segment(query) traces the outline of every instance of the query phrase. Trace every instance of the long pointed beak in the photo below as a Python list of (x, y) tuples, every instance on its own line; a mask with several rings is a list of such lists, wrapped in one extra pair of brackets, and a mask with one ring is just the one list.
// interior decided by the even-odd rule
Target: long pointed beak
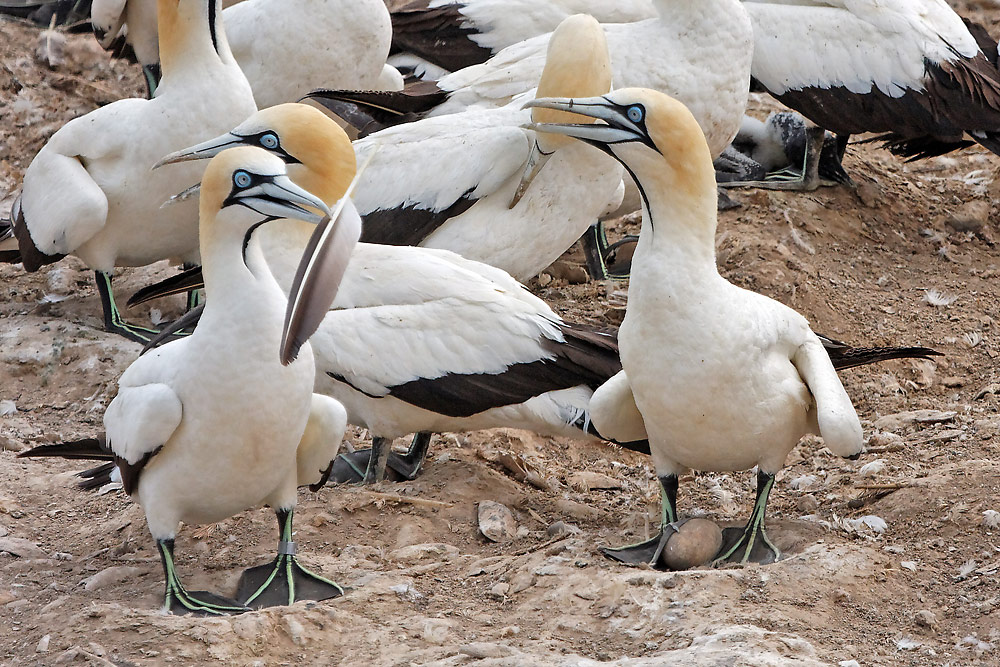
[[(332, 215), (330, 209), (322, 200), (295, 184), (286, 175), (277, 175), (271, 179), (242, 192), (235, 196), (240, 204), (269, 217), (297, 219), (318, 224), (324, 217)], [(323, 216), (303, 208), (305, 205), (321, 211)]]
[(540, 98), (527, 102), (523, 108), (544, 108), (569, 112), (604, 121), (608, 124), (586, 124), (532, 123), (524, 126), (539, 131), (570, 136), (593, 144), (604, 145), (632, 141), (643, 138), (645, 134), (641, 127), (629, 121), (622, 108), (602, 97), (589, 98)]
[(213, 157), (227, 148), (245, 144), (243, 138), (231, 133), (226, 133), (215, 138), (187, 148), (169, 154), (160, 159), (152, 168), (154, 170), (165, 165), (181, 162), (209, 158)]
[(538, 145), (537, 141), (533, 142), (531, 151), (520, 181), (508, 206), (509, 209), (514, 208), (520, 201), (535, 178), (550, 158), (553, 153), (543, 153)]

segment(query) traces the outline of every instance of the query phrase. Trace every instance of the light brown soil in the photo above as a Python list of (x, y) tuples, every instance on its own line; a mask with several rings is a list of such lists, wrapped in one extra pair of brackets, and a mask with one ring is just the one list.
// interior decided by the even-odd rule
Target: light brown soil
[[(0, 265), (0, 401), (13, 401), (17, 411), (0, 419), (0, 539), (22, 538), (38, 548), (6, 545), (24, 556), (0, 553), (0, 661), (4, 664), (111, 664), (574, 665), (608, 661), (631, 665), (821, 665), (856, 660), (862, 665), (990, 665), (1000, 663), (1000, 529), (983, 523), (987, 510), (1000, 511), (1000, 247), (994, 198), (1000, 189), (1000, 160), (979, 149), (908, 165), (867, 144), (850, 148), (846, 166), (860, 185), (861, 196), (840, 187), (800, 195), (741, 191), (742, 208), (720, 216), (719, 265), (730, 280), (778, 299), (805, 314), (819, 332), (856, 344), (924, 344), (948, 354), (938, 362), (893, 362), (841, 374), (872, 441), (859, 462), (840, 460), (814, 442), (800, 444), (779, 478), (770, 508), (770, 532), (788, 557), (775, 565), (668, 573), (622, 567), (603, 559), (596, 547), (642, 539), (655, 522), (657, 486), (647, 458), (610, 448), (507, 431), (436, 437), (426, 473), (415, 482), (367, 489), (330, 487), (301, 495), (296, 536), (308, 564), (353, 589), (343, 599), (211, 620), (163, 615), (161, 570), (140, 510), (117, 491), (97, 496), (74, 489), (74, 462), (16, 460), (14, 452), (30, 445), (95, 434), (119, 376), (139, 347), (101, 331), (100, 305), (88, 271), (73, 258), (31, 276), (12, 266)], [(109, 61), (88, 36), (70, 36), (67, 63), (52, 72), (33, 62), (37, 29), (0, 20), (0, 195), (4, 212), (32, 155), (64, 121), (143, 88), (135, 67)], [(230, 591), (243, 568), (268, 560), (275, 538), (271, 512), (256, 509), (207, 529), (185, 528), (178, 541), (178, 568), (191, 587)], [(695, 475), (681, 481), (680, 510), (735, 524), (748, 515), (754, 494), (751, 474)], [(615, 324), (623, 314), (624, 286), (614, 283), (575, 285), (544, 277), (531, 287), (567, 317)], [(510, 506), (521, 529), (518, 538), (504, 546), (487, 542), (477, 530), (476, 505), (492, 499)], [(525, 483), (495, 460), (497, 451), (521, 457), (548, 482), (545, 491)], [(161, 265), (125, 272), (118, 286), (122, 296), (173, 269)], [(913, 409), (954, 412), (935, 424), (878, 419)], [(569, 475), (584, 470), (605, 474), (620, 488), (588, 491)], [(958, 4), (999, 34), (1000, 11)], [(978, 202), (973, 231), (957, 232), (947, 222)], [(562, 539), (550, 538), (545, 529), (560, 520), (582, 531)], [(879, 516), (887, 526), (880, 535), (857, 519)], [(955, 301), (934, 307), (925, 298), (932, 289)], [(761, 116), (774, 106), (761, 97), (752, 109)], [(885, 466), (866, 477), (860, 469), (879, 459)], [(168, 319), (180, 312), (179, 300), (161, 308)]]

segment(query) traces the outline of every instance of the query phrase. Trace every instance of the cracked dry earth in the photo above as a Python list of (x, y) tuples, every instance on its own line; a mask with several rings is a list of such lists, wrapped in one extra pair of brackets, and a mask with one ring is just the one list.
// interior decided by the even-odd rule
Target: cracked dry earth
[[(191, 665), (195, 664), (486, 665), (853, 665), (994, 665), (1000, 663), (1000, 284), (1000, 230), (994, 202), (1000, 189), (1000, 159), (976, 149), (908, 165), (866, 144), (850, 148), (847, 164), (860, 190), (823, 189), (808, 195), (741, 191), (742, 208), (720, 215), (719, 265), (730, 280), (778, 299), (805, 314), (817, 330), (854, 344), (929, 344), (948, 355), (935, 361), (899, 361), (842, 373), (865, 426), (869, 450), (855, 463), (834, 457), (813, 439), (795, 449), (772, 494), (769, 531), (788, 556), (776, 565), (666, 573), (620, 566), (603, 559), (596, 547), (645, 538), (656, 520), (656, 482), (646, 457), (602, 446), (505, 430), (435, 438), (426, 474), (408, 484), (326, 489), (301, 495), (296, 534), (305, 563), (353, 589), (344, 598), (209, 620), (161, 614), (161, 570), (140, 510), (117, 491), (90, 495), (75, 489), (72, 462), (18, 460), (14, 453), (34, 444), (96, 433), (118, 376), (137, 354), (138, 346), (102, 332), (98, 298), (83, 265), (71, 258), (32, 276), (0, 265), (0, 664)], [(52, 71), (34, 62), (38, 29), (0, 20), (0, 209), (9, 205), (31, 156), (65, 120), (142, 89), (135, 68), (108, 60), (88, 36), (68, 36), (65, 62)], [(193, 588), (232, 590), (243, 568), (266, 561), (273, 548), (273, 516), (255, 509), (208, 528), (186, 527), (178, 539), (178, 569)], [(575, 250), (530, 286), (568, 318), (614, 325), (624, 314), (625, 286), (614, 282), (578, 284), (580, 254)], [(695, 474), (681, 481), (680, 511), (734, 524), (746, 519), (754, 495), (752, 474)], [(488, 499), (510, 507), (517, 525), (515, 538), (501, 545), (487, 541), (477, 529), (477, 504)], [(160, 265), (123, 272), (121, 295), (175, 269)], [(179, 300), (129, 316), (157, 320), (180, 314)], [(1000, 11), (960, 4), (999, 35)], [(751, 112), (763, 116), (773, 104), (756, 97)], [(636, 226), (628, 216), (611, 227), (614, 234)], [(353, 431), (348, 441), (362, 445), (365, 434)]]

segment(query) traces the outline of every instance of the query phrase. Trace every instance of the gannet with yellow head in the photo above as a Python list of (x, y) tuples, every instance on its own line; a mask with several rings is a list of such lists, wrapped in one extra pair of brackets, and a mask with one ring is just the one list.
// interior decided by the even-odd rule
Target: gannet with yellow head
[(597, 390), (589, 406), (595, 428), (606, 437), (629, 439), (645, 431), (662, 489), (664, 531), (650, 542), (605, 552), (622, 561), (656, 563), (675, 520), (678, 475), (686, 468), (710, 471), (735, 471), (758, 467), (758, 493), (753, 512), (745, 529), (729, 529), (719, 560), (769, 562), (780, 555), (764, 531), (764, 513), (774, 477), (799, 439), (809, 432), (821, 434), (828, 448), (841, 456), (856, 457), (862, 450), (862, 430), (858, 417), (819, 338), (801, 315), (774, 300), (732, 285), (718, 273), (715, 259), (716, 197), (711, 152), (695, 117), (682, 103), (661, 93), (644, 89), (623, 89), (598, 98), (533, 100), (528, 106), (568, 111), (604, 121), (600, 124), (537, 125), (536, 129), (574, 137), (600, 148), (623, 163), (634, 176), (642, 196), (643, 222), (633, 261), (627, 312), (618, 334), (623, 372)]
[(255, 111), (251, 88), (231, 55), (219, 15), (221, 0), (157, 0), (162, 30), (160, 45), (164, 77), (155, 100), (130, 99), (118, 101), (73, 120), (60, 128), (37, 154), (25, 172), (21, 193), (15, 202), (7, 235), (17, 240), (18, 252), (0, 255), (6, 261), (21, 261), (28, 272), (73, 253), (95, 271), (107, 329), (144, 342), (154, 332), (125, 323), (116, 308), (111, 289), (111, 275), (116, 266), (140, 266), (164, 259), (198, 262), (197, 210), (193, 200), (161, 208), (164, 200), (198, 181), (199, 169), (188, 164), (150, 173), (150, 167), (163, 155), (225, 130)]
[[(296, 562), (291, 535), (292, 516), (301, 475), (319, 475), (315, 452), (296, 455), (311, 413), (318, 408), (313, 396), (314, 366), (309, 345), (303, 347), (297, 360), (285, 366), (278, 360), (287, 298), (274, 280), (253, 237), (255, 230), (272, 218), (294, 218), (316, 223), (321, 218), (311, 210), (330, 212), (324, 202), (289, 181), (283, 161), (264, 151), (245, 147), (226, 152), (210, 161), (202, 182), (200, 202), (200, 237), (207, 301), (199, 327), (190, 337), (171, 343), (137, 359), (120, 378), (118, 394), (108, 407), (103, 423), (125, 491), (141, 504), (162, 558), (166, 581), (165, 607), (178, 613), (238, 613), (250, 605), (290, 603), (296, 599), (323, 599), (343, 593), (341, 588), (305, 570)], [(240, 585), (239, 602), (184, 589), (173, 566), (173, 544), (179, 523), (213, 523), (260, 503), (270, 505), (277, 513), (281, 534), (276, 562), (246, 571)], [(342, 416), (342, 408), (335, 405), (327, 415), (335, 424)]]
[[(385, 66), (391, 42), (391, 24), (388, 11), (383, 0), (245, 0), (224, 9), (223, 14), (233, 54), (249, 81), (258, 105), (262, 108), (299, 99), (315, 87), (328, 86), (368, 90), (393, 90), (403, 87), (392, 76), (393, 70)], [(94, 0), (91, 11), (92, 22), (99, 41), (106, 49), (115, 49), (123, 40), (131, 46), (144, 69), (152, 93), (158, 82), (157, 17), (150, 9), (155, 0)]]
[[(544, 137), (521, 127), (533, 117), (518, 104), (502, 109), (472, 111), (391, 128), (353, 142), (359, 164), (369, 161), (352, 198), (365, 222), (361, 241), (397, 245), (417, 245), (454, 251), (462, 256), (501, 268), (520, 280), (531, 279), (563, 254), (621, 193), (621, 167), (589, 146), (555, 137)], [(256, 116), (228, 134), (192, 148), (188, 157), (207, 155), (233, 143), (260, 145), (290, 161), (290, 172), (309, 191), (320, 193), (318, 181), (326, 178), (336, 151), (328, 147), (328, 135), (341, 129), (319, 111), (302, 105), (284, 105)], [(548, 95), (594, 95), (610, 90), (610, 68), (604, 33), (593, 18), (579, 14), (565, 20), (554, 33), (539, 92)]]
[[(311, 341), (317, 364), (317, 391), (344, 403), (351, 422), (368, 428), (377, 440), (372, 452), (358, 452), (351, 460), (359, 476), (373, 480), (382, 476), (391, 439), (412, 433), (422, 433), (405, 457), (391, 456), (390, 464), (397, 473), (412, 478), (420, 467), (432, 432), (462, 431), (505, 426), (586, 438), (586, 407), (592, 390), (620, 369), (613, 337), (563, 320), (504, 271), (443, 250), (359, 243), (353, 252), (337, 296)], [(166, 162), (208, 157), (236, 144), (266, 147), (289, 162), (289, 174), (331, 204), (344, 194), (346, 174), (353, 171), (355, 149), (341, 128), (316, 109), (301, 105), (285, 105), (260, 112), (227, 134), (165, 158)], [(309, 225), (287, 224), (265, 226), (257, 235), (270, 268), (285, 291), (291, 291), (296, 270), (310, 237)], [(524, 168), (519, 162), (512, 169), (506, 197), (511, 195)], [(519, 206), (542, 184), (536, 179)], [(500, 199), (497, 206), (507, 212), (507, 199)], [(551, 160), (538, 179), (556, 166)], [(523, 155), (527, 154), (528, 143), (522, 138)], [(370, 187), (394, 185), (372, 181)]]

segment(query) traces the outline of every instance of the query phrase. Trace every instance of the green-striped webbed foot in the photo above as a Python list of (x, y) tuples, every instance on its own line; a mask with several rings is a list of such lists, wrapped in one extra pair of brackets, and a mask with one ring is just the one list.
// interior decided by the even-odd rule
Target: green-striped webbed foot
[(780, 559), (781, 553), (768, 537), (764, 528), (764, 517), (769, 494), (774, 483), (775, 476), (758, 470), (756, 499), (753, 511), (745, 527), (741, 528), (728, 528), (723, 531), (723, 545), (714, 562), (718, 565), (726, 563), (746, 563), (751, 562), (763, 564), (773, 563)]
[(214, 616), (238, 614), (251, 610), (235, 600), (206, 591), (189, 591), (185, 589), (177, 576), (173, 561), (174, 540), (157, 540), (166, 583), (165, 590), (164, 609), (179, 615), (191, 614), (195, 615)]
[(661, 525), (657, 535), (649, 540), (636, 544), (615, 548), (605, 547), (600, 550), (605, 556), (624, 563), (657, 565), (661, 554), (669, 538), (676, 532), (675, 524), (677, 520), (676, 507), (676, 498), (678, 487), (678, 477), (674, 475), (668, 475), (659, 478), (661, 494)]
[(169, 335), (170, 339), (187, 336), (187, 333), (180, 331), (170, 331), (169, 334), (161, 335), (160, 330), (131, 323), (124, 319), (115, 301), (111, 284), (112, 280), (111, 275), (102, 271), (95, 271), (95, 279), (102, 304), (105, 331), (120, 335), (129, 340), (140, 343), (145, 346), (155, 339), (164, 339), (165, 335)]
[(336, 483), (373, 483), (387, 479), (393, 481), (411, 481), (417, 477), (427, 456), (431, 437), (431, 433), (416, 433), (406, 454), (397, 454), (391, 450), (391, 441), (385, 438), (373, 438), (373, 445), (371, 449), (360, 449), (353, 452), (340, 454), (335, 461), (330, 477)]
[(337, 584), (303, 567), (296, 558), (296, 546), (292, 539), (292, 510), (278, 510), (277, 515), (281, 535), (278, 547), (278, 554), (273, 562), (248, 569), (243, 573), (238, 586), (237, 597), (241, 603), (253, 609), (274, 606), (290, 605), (299, 600), (324, 600), (342, 596), (346, 590)]

